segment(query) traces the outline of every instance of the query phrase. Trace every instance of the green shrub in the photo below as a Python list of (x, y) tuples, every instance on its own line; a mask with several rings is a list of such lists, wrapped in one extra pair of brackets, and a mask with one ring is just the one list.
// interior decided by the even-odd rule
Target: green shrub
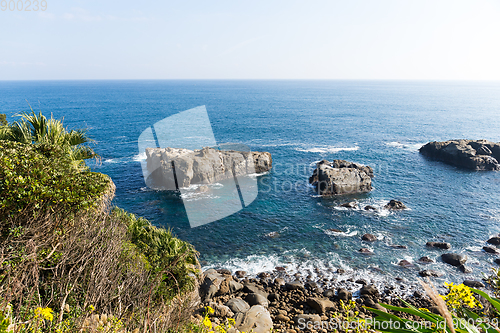
[(0, 220), (17, 213), (28, 207), (41, 211), (46, 211), (54, 207), (64, 207), (65, 213), (72, 213), (98, 206), (101, 198), (106, 192), (111, 190), (112, 183), (109, 177), (103, 174), (90, 172), (86, 170), (80, 171), (73, 168), (72, 161), (60, 147), (46, 144), (36, 145), (5, 141), (0, 141)]

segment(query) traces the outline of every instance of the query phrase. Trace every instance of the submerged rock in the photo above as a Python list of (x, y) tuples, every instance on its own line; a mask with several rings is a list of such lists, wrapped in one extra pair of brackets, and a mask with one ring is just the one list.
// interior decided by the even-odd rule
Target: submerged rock
[(340, 207), (348, 208), (353, 209), (359, 208), (358, 207), (358, 206), (357, 202), (353, 201), (351, 202), (345, 203), (340, 205)]
[(500, 237), (496, 236), (492, 237), (486, 242), (493, 245), (500, 245)]
[(374, 206), (368, 205), (364, 207), (364, 210), (367, 211), (375, 211), (376, 209)]
[(372, 234), (367, 233), (363, 235), (362, 238), (363, 241), (373, 242), (377, 240), (377, 237), (376, 236)]
[(470, 280), (464, 280), (463, 283), (464, 285), (469, 287), (472, 288), (484, 288), (485, 286), (482, 282), (478, 281)]
[(419, 275), (423, 277), (441, 277), (443, 274), (440, 272), (432, 270), (424, 270), (419, 272)]
[(425, 264), (429, 264), (434, 262), (435, 261), (427, 256), (422, 256), (424, 257), (421, 257), (418, 261), (421, 263)]
[(489, 246), (484, 246), (483, 249), (485, 252), (493, 254), (500, 254), (500, 252), (497, 248)]
[(467, 258), (466, 256), (454, 253), (444, 253), (446, 254), (442, 254), (441, 257), (444, 262), (453, 266), (460, 267), (458, 266), (464, 265), (467, 260)]
[(322, 162), (318, 162), (313, 174), (309, 179), (309, 183), (315, 187), (318, 194), (327, 196), (332, 195), (339, 195), (368, 192), (372, 190), (371, 180), (374, 176), (372, 167), (370, 167), (342, 160), (335, 160), (332, 162), (325, 160), (320, 161)]
[(374, 254), (374, 252), (367, 248), (360, 248), (362, 249), (358, 250), (358, 252), (366, 254)]
[(390, 200), (390, 202), (384, 206), (384, 208), (392, 210), (402, 210), (408, 208), (400, 201), (394, 200)]
[(451, 244), (450, 243), (442, 242), (427, 242), (426, 245), (428, 247), (442, 249), (449, 249), (451, 248)]
[(468, 169), (477, 170), (500, 170), (500, 165), (498, 161), (500, 160), (500, 143), (496, 143), (485, 140), (450, 140), (443, 142), (430, 142), (420, 148), (420, 153), (428, 157), (456, 166)]

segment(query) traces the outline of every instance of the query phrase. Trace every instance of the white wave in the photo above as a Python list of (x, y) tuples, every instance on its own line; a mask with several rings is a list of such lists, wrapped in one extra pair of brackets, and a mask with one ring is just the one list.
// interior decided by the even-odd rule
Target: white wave
[(256, 178), (261, 176), (268, 175), (269, 173), (269, 171), (268, 171), (261, 173), (257, 173), (247, 174), (246, 176), (253, 178)]
[(400, 149), (403, 149), (413, 151), (417, 151), (426, 143), (407, 143), (394, 141), (392, 142), (385, 142), (386, 146), (393, 147)]
[(141, 162), (146, 161), (147, 157), (145, 152), (143, 152), (139, 154), (134, 156), (132, 159), (135, 161)]
[(338, 237), (352, 237), (357, 235), (359, 233), (356, 230), (352, 231), (349, 229), (348, 228), (346, 232), (338, 232), (331, 230), (326, 229), (324, 232), (326, 235)]
[(351, 147), (344, 147), (326, 146), (326, 147), (306, 148), (307, 149), (301, 148), (296, 148), (294, 149), (301, 152), (320, 153), (324, 153), (322, 154), (331, 153), (337, 153), (341, 151), (355, 151), (359, 150), (359, 146)]

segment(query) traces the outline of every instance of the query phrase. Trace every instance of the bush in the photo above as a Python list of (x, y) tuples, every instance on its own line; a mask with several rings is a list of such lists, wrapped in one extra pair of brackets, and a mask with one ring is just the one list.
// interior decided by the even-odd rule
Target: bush
[(91, 208), (98, 208), (104, 195), (112, 190), (112, 182), (108, 176), (83, 170), (79, 171), (73, 168), (72, 161), (60, 147), (46, 144), (35, 145), (4, 141), (0, 141), (0, 220), (14, 215), (31, 206), (36, 212), (63, 211), (68, 214)]
[(71, 158), (59, 147), (47, 144), (24, 144), (0, 140), (0, 289), (0, 326), (12, 325), (20, 332), (36, 331), (45, 332), (103, 331), (101, 318), (108, 318), (106, 325), (111, 325), (116, 332), (127, 332), (136, 329), (165, 331), (190, 318), (192, 306), (197, 302), (197, 292), (194, 292), (199, 271), (197, 253), (191, 245), (178, 239), (168, 230), (152, 226), (150, 222), (117, 208), (111, 211), (110, 206), (114, 191), (114, 184), (108, 176), (73, 167)]

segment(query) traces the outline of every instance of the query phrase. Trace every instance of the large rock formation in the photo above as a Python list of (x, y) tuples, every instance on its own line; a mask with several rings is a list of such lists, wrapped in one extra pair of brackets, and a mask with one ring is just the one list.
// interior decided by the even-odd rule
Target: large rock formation
[(272, 158), (270, 153), (266, 152), (245, 152), (229, 150), (227, 151), (222, 151), (212, 148), (206, 147), (199, 150), (192, 150), (177, 148), (146, 148), (147, 164), (149, 175), (147, 182), (148, 186), (155, 189), (174, 190), (180, 188), (187, 187), (193, 184), (212, 184), (222, 180), (244, 175), (258, 173), (262, 173), (268, 171), (272, 168)]
[(340, 195), (358, 193), (368, 192), (372, 190), (371, 180), (374, 176), (372, 167), (370, 167), (342, 160), (335, 160), (331, 162), (323, 160), (318, 162), (313, 174), (309, 179), (310, 184), (312, 184), (320, 195)]
[(485, 140), (449, 140), (451, 141), (439, 142), (430, 142), (420, 148), (420, 152), (426, 156), (453, 165), (464, 168), (475, 170), (500, 170), (500, 165), (498, 161), (500, 160), (500, 143), (496, 143)]

